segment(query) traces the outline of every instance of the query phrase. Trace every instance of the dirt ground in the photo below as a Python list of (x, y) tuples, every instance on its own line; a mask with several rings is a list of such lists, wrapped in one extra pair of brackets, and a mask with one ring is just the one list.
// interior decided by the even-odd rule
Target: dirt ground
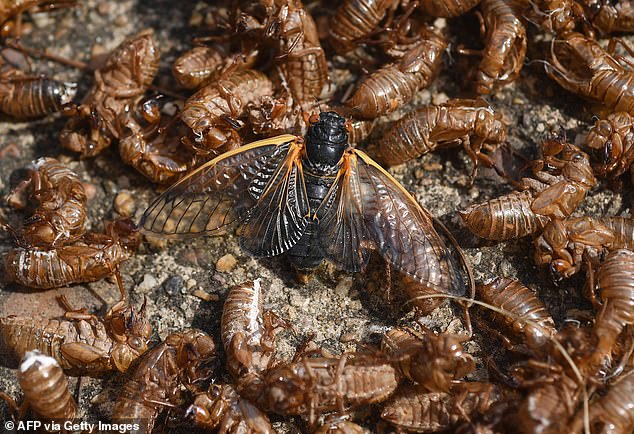
[[(437, 330), (463, 331), (458, 310), (447, 305), (422, 318), (400, 302), (385, 303), (382, 293), (386, 285), (382, 261), (375, 260), (366, 274), (347, 275), (325, 264), (307, 285), (295, 284), (294, 275), (284, 258), (256, 260), (241, 252), (235, 234), (173, 243), (162, 249), (148, 244), (122, 268), (124, 282), (134, 302), (140, 303), (145, 296), (156, 340), (165, 338), (171, 332), (194, 326), (218, 337), (223, 298), (230, 287), (247, 279), (263, 279), (265, 307), (293, 323), (299, 334), (282, 333), (278, 349), (287, 356), (311, 334), (317, 346), (333, 353), (355, 349), (356, 342), (374, 343), (388, 327), (417, 320)], [(497, 275), (517, 277), (537, 292), (559, 324), (574, 310), (590, 309), (580, 295), (578, 281), (565, 282), (556, 287), (533, 264), (530, 238), (501, 243), (483, 242), (468, 233), (456, 211), (513, 189), (490, 170), (481, 170), (472, 187), (470, 183), (471, 162), (460, 149), (445, 150), (392, 169), (392, 173), (434, 215), (452, 230), (472, 264), (478, 282)], [(162, 55), (159, 86), (172, 86), (169, 68), (175, 57), (191, 46), (191, 38), (205, 32), (189, 25), (198, 23), (205, 4), (192, 1), (147, 0), (85, 1), (75, 8), (29, 15), (23, 43), (85, 62), (116, 47), (125, 37), (149, 26), (156, 30)], [(16, 143), (20, 154), (0, 158), (0, 194), (5, 195), (19, 179), (21, 167), (41, 156), (53, 156), (69, 164), (95, 192), (89, 203), (90, 225), (99, 230), (103, 221), (117, 216), (112, 204), (118, 193), (131, 193), (134, 216), (138, 219), (151, 199), (157, 194), (155, 187), (122, 163), (114, 147), (94, 159), (82, 160), (58, 147), (58, 133), (66, 120), (59, 115), (31, 122), (18, 122), (0, 117), (0, 149)], [(535, 61), (525, 67), (519, 81), (486, 98), (509, 123), (509, 143), (526, 156), (536, 156), (538, 143), (563, 129), (571, 140), (581, 140), (598, 109), (561, 89), (543, 73), (543, 66)], [(0, 284), (0, 314), (51, 317), (63, 314), (54, 297), (65, 293), (74, 306), (88, 308), (102, 315), (119, 295), (113, 282), (102, 282), (43, 292), (34, 292), (14, 285)], [(476, 59), (455, 56), (447, 57), (443, 71), (431, 87), (420, 92), (413, 103), (383, 121), (369, 142), (378, 140), (387, 124), (418, 105), (471, 95), (467, 72)], [(114, 399), (126, 376), (109, 375), (99, 379), (82, 377), (80, 387), (81, 419), (89, 422), (108, 421)], [(622, 191), (615, 192), (602, 185), (595, 187), (576, 215), (630, 215), (632, 197), (629, 180)], [(81, 96), (91, 84), (91, 74), (46, 61), (34, 61), (34, 70), (78, 83)], [(437, 24), (448, 26), (454, 45), (475, 43), (478, 29), (474, 15)], [(487, 378), (481, 355), (499, 351), (497, 341), (477, 330), (473, 340), (465, 346), (479, 361), (473, 378)], [(19, 398), (15, 367), (7, 354), (0, 354), (0, 390)], [(528, 60), (542, 59), (545, 41), (533, 25)], [(24, 215), (1, 203), (0, 218), (17, 225)], [(275, 422), (281, 432), (301, 432), (302, 422)], [(235, 258), (236, 264), (225, 272), (217, 262), (228, 254)], [(0, 254), (12, 247), (12, 238), (7, 234), (0, 234)], [(227, 375), (218, 362), (217, 382), (229, 381)], [(6, 406), (0, 404), (0, 419), (7, 420)], [(343, 72), (332, 69), (335, 83)]]

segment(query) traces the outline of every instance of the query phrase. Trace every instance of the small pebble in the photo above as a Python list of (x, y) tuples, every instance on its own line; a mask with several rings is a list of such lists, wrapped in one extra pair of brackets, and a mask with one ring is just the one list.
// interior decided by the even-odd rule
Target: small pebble
[(210, 302), (219, 300), (219, 298), (218, 294), (212, 294), (207, 292), (202, 289), (199, 288), (192, 292), (193, 295), (205, 301), (209, 301)]
[(107, 2), (99, 2), (97, 8), (98, 13), (103, 16), (104, 16), (108, 15), (111, 9), (111, 4)]
[(128, 20), (124, 14), (121, 14), (117, 16), (114, 21), (114, 25), (117, 27), (123, 27), (127, 25), (129, 21)]
[(97, 190), (96, 186), (92, 183), (88, 182), (83, 182), (82, 184), (83, 186), (88, 200), (92, 200), (96, 196)]
[(103, 45), (96, 43), (92, 46), (91, 51), (91, 58), (96, 58), (107, 53), (108, 51)]
[(119, 189), (116, 183), (111, 180), (108, 179), (103, 182), (102, 185), (105, 191), (108, 195), (115, 194), (119, 192)]
[(447, 27), (447, 20), (444, 18), (437, 18), (433, 23), (434, 27), (435, 27), (440, 30), (441, 30)]
[(334, 353), (333, 353), (327, 349), (323, 348), (320, 348), (320, 352), (322, 357), (328, 358), (332, 358), (336, 357)]
[(483, 252), (479, 251), (472, 257), (471, 261), (473, 265), (478, 265), (481, 263), (482, 257), (482, 253)]
[(357, 336), (356, 333), (352, 332), (347, 332), (349, 333), (344, 333), (340, 336), (339, 341), (342, 343), (348, 343), (357, 340)]
[(184, 288), (185, 282), (183, 278), (179, 275), (175, 275), (165, 280), (162, 286), (164, 291), (171, 296), (175, 296), (182, 292)]
[(432, 96), (432, 103), (436, 105), (439, 105), (444, 103), (448, 101), (449, 97), (444, 92), (440, 92), (433, 95)]
[(138, 292), (148, 292), (154, 288), (158, 285), (158, 282), (156, 278), (151, 274), (148, 273), (144, 275), (143, 280), (137, 287)]
[(338, 295), (342, 296), (346, 296), (349, 292), (352, 286), (353, 282), (353, 281), (352, 277), (343, 277), (337, 284), (335, 291)]
[(31, 13), (30, 15), (32, 20), (35, 25), (36, 28), (43, 28), (49, 26), (53, 19), (50, 14), (43, 12), (39, 13)]
[(129, 217), (133, 215), (136, 208), (136, 204), (134, 199), (131, 193), (127, 190), (123, 190), (118, 193), (114, 200), (114, 208), (116, 212), (120, 215), (124, 217)]
[(438, 171), (443, 169), (443, 165), (439, 163), (435, 162), (430, 162), (428, 163), (424, 163), (423, 165), (423, 169), (424, 167), (425, 171)]
[(225, 277), (220, 274), (216, 273), (213, 274), (212, 279), (218, 282), (219, 284), (224, 285), (226, 284), (226, 280)]
[(216, 271), (222, 273), (230, 271), (236, 266), (237, 262), (236, 258), (232, 254), (228, 254), (221, 257), (216, 263)]

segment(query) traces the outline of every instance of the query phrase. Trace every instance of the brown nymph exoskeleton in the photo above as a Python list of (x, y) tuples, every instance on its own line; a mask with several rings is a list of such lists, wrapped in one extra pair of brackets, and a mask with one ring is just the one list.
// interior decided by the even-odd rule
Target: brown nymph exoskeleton
[(425, 14), (436, 17), (455, 17), (464, 14), (479, 4), (482, 0), (428, 0), (420, 2), (418, 6)]
[(260, 72), (249, 69), (244, 69), (228, 74), (202, 88), (186, 101), (181, 116), (182, 121), (191, 129), (196, 138), (189, 145), (199, 154), (216, 154), (236, 148), (242, 144), (240, 137), (237, 131), (243, 125), (237, 120), (249, 103), (264, 97), (273, 95), (273, 85), (267, 76)]
[(245, 54), (241, 53), (231, 53), (229, 46), (221, 44), (216, 44), (213, 46), (198, 46), (188, 51), (175, 60), (172, 66), (172, 72), (177, 82), (186, 89), (197, 89), (219, 78), (227, 68), (248, 68), (254, 65), (258, 52), (255, 50)]
[[(10, 64), (0, 54), (0, 112), (4, 113), (19, 119), (41, 117), (62, 110), (66, 104), (71, 102), (76, 92), (76, 84), (57, 81), (46, 77), (28, 74)], [(0, 5), (0, 17), (2, 14)]]
[(356, 47), (356, 43), (366, 38), (375, 30), (386, 15), (388, 11), (394, 11), (399, 4), (399, 0), (345, 0), (337, 9), (332, 17), (328, 28), (331, 44), (335, 50), (342, 53), (353, 50)]
[(540, 0), (532, 5), (537, 7), (527, 10), (531, 14), (531, 18), (540, 23), (541, 28), (547, 32), (557, 35), (564, 34), (575, 30), (579, 21), (586, 23), (587, 19), (582, 9), (576, 0)]
[(480, 237), (493, 240), (504, 240), (521, 237), (533, 234), (544, 228), (551, 218), (564, 218), (570, 215), (583, 200), (588, 190), (595, 185), (597, 181), (593, 174), (588, 155), (572, 144), (556, 141), (547, 141), (542, 144), (543, 158), (532, 163), (534, 178), (523, 178), (519, 184), (522, 191), (516, 191), (480, 204), (474, 204), (459, 213), (470, 230)]
[(293, 98), (289, 95), (285, 94), (277, 97), (267, 96), (262, 97), (259, 101), (250, 103), (247, 107), (246, 112), (247, 122), (250, 126), (254, 134), (269, 137), (281, 134), (288, 133), (304, 134), (307, 128), (307, 124), (303, 117), (304, 110), (294, 103)]
[(189, 130), (179, 119), (179, 114), (169, 116), (161, 113), (161, 106), (158, 96), (138, 102), (135, 115), (131, 113), (127, 116), (122, 117), (120, 124), (126, 132), (122, 132), (119, 144), (119, 152), (121, 159), (153, 182), (160, 184), (168, 184), (172, 183), (189, 168), (193, 155), (182, 145), (181, 138), (189, 134)]
[(548, 266), (552, 276), (556, 280), (569, 277), (580, 271), (584, 264), (597, 265), (606, 247), (614, 242), (615, 236), (612, 230), (597, 219), (586, 217), (581, 218), (570, 218), (565, 220), (555, 219), (546, 225), (542, 233), (534, 242), (535, 251), (534, 256), (535, 263), (540, 266)]
[(526, 191), (515, 191), (479, 204), (474, 204), (459, 213), (469, 230), (473, 233), (482, 238), (493, 240), (506, 240), (519, 238), (536, 233), (543, 229), (551, 219), (547, 217), (534, 213), (530, 207), (534, 199), (534, 193), (526, 189)]
[(275, 333), (281, 326), (280, 320), (270, 311), (262, 312), (262, 297), (259, 278), (254, 281), (248, 281), (234, 287), (229, 291), (224, 305), (221, 322), (221, 336), (227, 359), (227, 369), (235, 379), (250, 375), (259, 375), (271, 367), (274, 361), (273, 357)]
[(56, 159), (44, 157), (31, 163), (27, 168), (29, 172), (29, 177), (18, 185), (7, 197), (8, 202), (20, 207), (23, 203), (20, 196), (28, 190), (28, 197), (38, 204), (34, 214), (27, 219), (20, 236), (20, 242), (29, 246), (48, 248), (53, 248), (74, 240), (83, 235), (85, 229), (87, 196), (83, 185), (78, 175)]
[(548, 383), (537, 387), (532, 387), (525, 398), (520, 402), (513, 420), (521, 433), (557, 433), (570, 432), (570, 420), (575, 413), (579, 402), (581, 388), (578, 383), (567, 375), (553, 375)]
[(320, 414), (333, 411), (343, 414), (350, 408), (383, 401), (392, 394), (398, 384), (398, 375), (395, 369), (386, 359), (370, 354), (344, 354), (335, 358), (315, 358), (303, 357), (298, 361), (269, 370), (262, 376), (260, 381), (241, 384), (238, 389), (242, 395), (253, 402), (260, 408), (266, 411), (282, 415), (303, 415), (311, 424), (315, 423)]
[(114, 305), (102, 319), (80, 311), (69, 311), (66, 315), (68, 319), (39, 320), (29, 317), (12, 317), (0, 318), (0, 328), (8, 349), (19, 358), (23, 357), (29, 350), (36, 349), (49, 356), (54, 357), (63, 369), (75, 373), (91, 375), (97, 375), (114, 370), (125, 372), (134, 361), (147, 350), (147, 345), (151, 332), (149, 321), (145, 316), (145, 303), (137, 310), (123, 301)]
[(18, 375), (18, 381), (24, 393), (23, 403), (18, 407), (13, 399), (0, 392), (0, 399), (4, 399), (14, 411), (18, 419), (23, 419), (30, 407), (39, 420), (46, 421), (54, 420), (59, 423), (66, 421), (71, 421), (75, 418), (77, 411), (77, 405), (68, 388), (68, 382), (61, 367), (55, 359), (45, 355), (36, 350), (26, 352), (19, 366)]
[(438, 335), (429, 330), (418, 332), (409, 328), (393, 328), (387, 332), (382, 341), (382, 350), (391, 358), (400, 374), (424, 387), (429, 392), (447, 392), (457, 380), (467, 375), (475, 369), (475, 361), (469, 354), (464, 351), (462, 344), (467, 338), (459, 335), (443, 333)]
[(612, 358), (612, 353), (615, 348), (618, 338), (626, 327), (634, 325), (634, 252), (626, 249), (620, 249), (609, 253), (606, 258), (599, 266), (597, 279), (602, 305), (595, 320), (594, 333), (598, 339), (596, 350), (592, 357), (592, 366), (600, 369), (608, 366)]
[(228, 45), (218, 44), (214, 47), (206, 46), (197, 46), (186, 52), (176, 59), (172, 65), (172, 73), (177, 82), (183, 87), (187, 89), (197, 89), (204, 85), (213, 79), (215, 74), (219, 72), (225, 64), (225, 60), (229, 53)]
[[(530, 289), (518, 281), (499, 277), (498, 277), (477, 286), (476, 293), (479, 299), (491, 305), (511, 313), (513, 317), (507, 315), (499, 316), (501, 322), (511, 330), (519, 337), (523, 337), (523, 343), (531, 350), (537, 350), (547, 344), (557, 333), (553, 319), (544, 305)], [(510, 340), (503, 336), (508, 346), (513, 346)], [(494, 319), (499, 318), (496, 314)]]
[(535, 240), (535, 262), (539, 265), (549, 265), (552, 275), (557, 278), (569, 277), (578, 272), (584, 264), (588, 265), (587, 271), (591, 271), (589, 267), (598, 265), (607, 250), (623, 249), (634, 250), (634, 222), (631, 218), (619, 217), (607, 217), (600, 219), (589, 217), (581, 217), (579, 218), (569, 218), (563, 221), (556, 219), (546, 226), (542, 235)]
[(281, 7), (277, 16), (270, 27), (271, 36), (278, 41), (277, 53), (278, 64), (282, 75), (295, 102), (301, 106), (308, 104), (313, 104), (314, 100), (318, 98), (328, 78), (328, 68), (324, 51), (321, 45), (315, 22), (311, 16), (304, 8), (300, 0), (289, 0), (285, 5)]
[(597, 119), (595, 124), (589, 131), (586, 139), (586, 143), (588, 147), (595, 151), (598, 161), (594, 166), (595, 173), (599, 176), (612, 178), (620, 176), (628, 170), (634, 161), (634, 119), (628, 112), (617, 112), (611, 114), (605, 119)]
[(345, 103), (355, 116), (372, 119), (394, 111), (410, 101), (419, 90), (428, 86), (436, 75), (442, 64), (442, 55), (447, 46), (447, 39), (430, 28), (422, 32), (418, 43), (416, 44), (396, 62), (385, 65), (362, 81), (352, 96)]
[(60, 139), (62, 146), (72, 151), (81, 153), (82, 157), (91, 157), (97, 155), (110, 145), (113, 140), (120, 139), (119, 116), (129, 110), (136, 98), (144, 94), (152, 82), (158, 70), (159, 62), (159, 52), (153, 30), (146, 29), (122, 42), (109, 56), (105, 66), (95, 71), (95, 83), (80, 105), (69, 112), (72, 116), (61, 132)]
[(449, 430), (461, 422), (487, 411), (491, 405), (500, 399), (499, 392), (495, 386), (489, 383), (465, 382), (457, 384), (451, 394), (442, 392), (430, 392), (419, 386), (406, 385), (400, 388), (389, 400), (385, 405), (381, 413), (382, 418), (400, 429), (415, 432), (436, 432)]
[[(590, 406), (589, 413), (590, 426), (593, 433), (626, 434), (634, 432), (634, 375), (631, 371), (625, 374), (616, 382), (610, 386), (607, 393), (598, 400), (593, 402)], [(573, 424), (570, 426), (571, 432), (580, 433), (582, 430), (584, 413), (579, 412)]]
[(480, 94), (489, 94), (497, 87), (505, 85), (515, 80), (518, 76), (523, 66), (526, 52), (526, 30), (516, 6), (512, 0), (482, 0), (481, 9), (483, 18), (482, 29), (485, 47), (476, 77), (476, 91)]
[(613, 216), (611, 217), (604, 217), (600, 219), (601, 223), (607, 226), (614, 234), (614, 239), (609, 247), (612, 249), (626, 249), (634, 251), (634, 219), (625, 217)]
[(196, 426), (207, 430), (216, 429), (221, 433), (270, 434), (275, 432), (266, 414), (260, 410), (249, 401), (239, 396), (234, 387), (228, 384), (218, 385), (212, 383), (207, 392), (196, 395), (193, 404), (188, 407), (186, 417), (192, 419)]
[(597, 182), (590, 164), (588, 155), (572, 144), (556, 140), (549, 140), (541, 144), (543, 157), (533, 163), (533, 173), (538, 182), (537, 184), (529, 180), (524, 181), (539, 193), (531, 205), (532, 210), (539, 214), (559, 218), (564, 218), (570, 215), (583, 200), (588, 192)]
[(505, 141), (507, 132), (500, 113), (496, 113), (492, 108), (481, 101), (475, 100), (463, 100), (459, 99), (450, 101), (441, 105), (428, 105), (407, 114), (394, 125), (382, 138), (379, 151), (381, 161), (391, 165), (399, 164), (421, 156), (438, 148), (455, 145), (463, 145), (465, 150), (472, 159), (474, 166), (472, 175), (474, 177), (478, 162), (482, 162), (487, 166), (492, 166), (490, 159), (481, 152), (483, 148), (492, 151), (501, 143)]
[(577, 0), (577, 3), (581, 5), (588, 19), (594, 28), (605, 34), (624, 32), (634, 32), (634, 2), (627, 0), (621, 0), (617, 1), (609, 0)]
[(106, 233), (87, 233), (74, 243), (47, 250), (28, 246), (15, 247), (4, 254), (4, 261), (5, 279), (28, 288), (41, 289), (50, 289), (80, 283), (93, 282), (114, 274), (122, 263), (131, 257), (140, 244), (140, 235), (137, 231), (135, 225), (129, 220), (117, 220), (106, 225)]
[(580, 33), (568, 32), (554, 39), (551, 46), (551, 54), (549, 62), (546, 66), (546, 71), (549, 76), (565, 89), (588, 99), (600, 103), (610, 110), (615, 111), (634, 112), (634, 71), (629, 64), (614, 57), (609, 53), (613, 51), (611, 46), (605, 51), (597, 41)]
[(175, 406), (183, 404), (182, 387), (194, 387), (196, 382), (203, 380), (209, 375), (204, 364), (212, 359), (215, 355), (215, 345), (212, 338), (202, 331), (195, 329), (189, 329), (182, 332), (175, 332), (168, 336), (164, 341), (147, 352), (137, 365), (132, 377), (124, 386), (115, 403), (112, 416), (113, 422), (124, 423), (140, 423), (140, 432), (150, 433), (158, 416), (166, 409), (168, 405)]

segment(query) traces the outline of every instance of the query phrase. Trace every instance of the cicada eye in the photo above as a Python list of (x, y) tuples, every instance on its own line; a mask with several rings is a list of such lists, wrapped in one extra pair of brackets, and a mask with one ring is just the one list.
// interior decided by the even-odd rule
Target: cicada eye
[(320, 119), (318, 114), (312, 114), (309, 118), (309, 124), (313, 124), (318, 123)]
[(132, 338), (128, 340), (128, 345), (133, 349), (139, 351), (144, 349), (144, 342), (140, 339), (136, 337)]

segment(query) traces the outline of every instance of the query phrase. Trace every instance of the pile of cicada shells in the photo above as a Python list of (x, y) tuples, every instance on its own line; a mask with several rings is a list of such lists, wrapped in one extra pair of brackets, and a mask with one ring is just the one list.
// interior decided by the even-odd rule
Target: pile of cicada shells
[[(119, 277), (122, 299), (100, 318), (61, 299), (68, 313), (62, 318), (45, 321), (13, 316), (0, 318), (5, 345), (21, 362), (18, 377), (33, 416), (46, 420), (71, 420), (80, 414), (63, 375), (102, 375), (107, 372), (132, 372), (114, 405), (112, 423), (139, 425), (131, 433), (190, 426), (225, 432), (273, 432), (272, 422), (295, 416), (308, 431), (358, 433), (365, 427), (385, 431), (488, 433), (634, 433), (634, 378), (631, 374), (634, 343), (634, 222), (628, 217), (571, 216), (590, 191), (606, 179), (615, 184), (634, 160), (634, 61), (628, 47), (619, 38), (600, 45), (599, 38), (634, 30), (634, 3), (594, 0), (348, 0), (341, 2), (286, 0), (210, 2), (205, 20), (209, 32), (171, 65), (176, 85), (167, 90), (155, 85), (161, 51), (152, 28), (130, 35), (94, 72), (93, 86), (75, 103), (76, 86), (25, 71), (21, 56), (41, 54), (7, 37), (0, 62), (0, 112), (17, 119), (38, 118), (60, 110), (69, 118), (59, 134), (59, 144), (79, 158), (90, 158), (115, 145), (123, 162), (157, 185), (169, 185), (204, 162), (251, 141), (286, 133), (303, 136), (309, 113), (332, 110), (350, 119), (351, 143), (363, 145), (372, 137), (367, 152), (385, 167), (403, 163), (440, 148), (462, 146), (473, 163), (472, 180), (476, 186), (478, 165), (495, 169), (515, 191), (459, 211), (467, 227), (480, 238), (500, 241), (532, 236), (535, 262), (557, 282), (583, 272), (588, 280), (579, 292), (591, 302), (596, 315), (588, 321), (567, 322), (558, 328), (541, 300), (521, 282), (499, 276), (476, 286), (478, 331), (501, 341), (509, 351), (509, 365), (489, 367), (491, 383), (466, 380), (477, 364), (462, 346), (471, 336), (436, 332), (420, 327), (394, 328), (385, 333), (380, 346), (334, 356), (319, 356), (298, 348), (296, 358), (286, 361), (275, 352), (275, 334), (293, 326), (272, 312), (262, 310), (260, 281), (247, 282), (230, 289), (224, 304), (220, 332), (230, 383), (215, 382), (211, 362), (220, 356), (212, 337), (194, 328), (171, 334), (160, 344), (150, 343), (151, 330), (145, 307), (131, 304)], [(12, 207), (29, 211), (21, 228), (6, 227), (16, 242), (3, 258), (5, 280), (39, 291), (116, 276), (142, 242), (134, 222), (123, 219), (107, 223), (103, 232), (86, 232), (87, 194), (79, 176), (57, 160), (43, 157), (26, 167), (28, 176), (5, 197)], [(454, 56), (477, 54), (477, 66), (469, 74), (474, 96), (490, 94), (517, 79), (525, 62), (530, 25), (550, 43), (543, 62), (547, 75), (565, 89), (604, 107), (609, 114), (598, 120), (579, 147), (560, 137), (540, 144), (540, 159), (522, 162), (522, 176), (507, 171), (495, 153), (507, 141), (507, 125), (499, 112), (481, 98), (453, 100), (412, 110), (376, 136), (371, 131), (383, 116), (401, 109), (436, 78), (451, 50)], [(477, 14), (481, 22), (482, 52), (449, 46), (447, 30), (433, 25), (440, 17), (450, 21), (463, 14)], [(74, 5), (63, 0), (0, 0), (0, 23), (9, 35), (25, 10)], [(328, 79), (334, 66), (359, 80)], [(13, 399), (3, 395), (17, 418), (25, 416)]]

